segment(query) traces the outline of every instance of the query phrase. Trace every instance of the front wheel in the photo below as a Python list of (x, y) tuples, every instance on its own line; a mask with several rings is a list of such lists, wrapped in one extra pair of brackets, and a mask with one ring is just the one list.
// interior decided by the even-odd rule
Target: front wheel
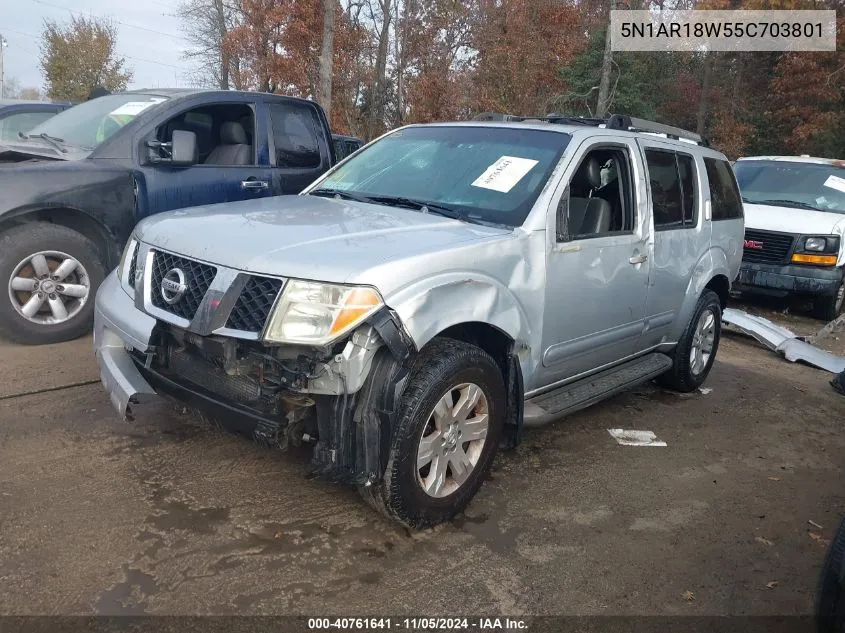
[(721, 305), (718, 295), (710, 290), (705, 290), (699, 299), (691, 319), (679, 341), (673, 354), (673, 367), (658, 379), (661, 384), (682, 392), (691, 392), (703, 384), (713, 365), (720, 340), (721, 326)]
[(452, 339), (440, 339), (432, 342), (422, 351), (401, 402), (400, 416), (395, 431), (383, 480), (361, 491), (373, 505), (390, 517), (409, 527), (424, 528), (449, 520), (466, 507), (482, 484), (497, 450), (505, 416), (505, 387), (501, 372), (492, 357), (478, 347)]
[(835, 294), (831, 296), (827, 296), (818, 298), (813, 301), (814, 315), (817, 318), (824, 321), (832, 321), (842, 314), (845, 303), (845, 277), (843, 277)]
[(104, 267), (98, 250), (91, 240), (77, 232), (62, 226), (39, 222), (32, 222), (13, 228), (0, 235), (0, 334), (16, 342), (27, 344), (53, 343), (76, 338), (90, 331), (92, 326), (95, 293), (105, 274)]

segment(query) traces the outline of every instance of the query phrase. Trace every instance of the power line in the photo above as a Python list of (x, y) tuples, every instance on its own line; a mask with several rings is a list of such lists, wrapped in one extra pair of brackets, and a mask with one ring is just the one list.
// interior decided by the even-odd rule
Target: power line
[[(122, 54), (121, 56), (130, 59), (159, 65), (176, 69), (185, 72), (191, 72), (190, 70), (184, 67), (148, 59), (138, 57), (126, 54)], [(14, 33), (23, 36), (38, 39), (40, 36), (4, 27), (4, 32)], [(37, 56), (38, 54), (31, 51), (19, 45), (16, 46), (29, 53)]]
[[(116, 23), (126, 27), (133, 28), (173, 38), (190, 41), (187, 37), (161, 31), (111, 18), (105, 18), (106, 19), (111, 19)], [(75, 10), (68, 7), (54, 4), (40, 0), (30, 0), (33, 2), (49, 7), (68, 11), (73, 17), (74, 13), (84, 15), (85, 11)], [(95, 16), (96, 17), (103, 18), (103, 16)], [(94, 16), (93, 13), (88, 14)]]

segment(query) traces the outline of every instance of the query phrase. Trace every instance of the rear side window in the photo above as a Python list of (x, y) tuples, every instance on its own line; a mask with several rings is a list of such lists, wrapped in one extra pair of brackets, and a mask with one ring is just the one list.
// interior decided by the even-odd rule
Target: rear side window
[(282, 168), (315, 168), (321, 166), (321, 158), (318, 143), (318, 123), (316, 119), (316, 114), (312, 108), (294, 103), (270, 103), (269, 107), (275, 148), (276, 166)]
[(646, 150), (646, 160), (648, 168), (655, 228), (680, 228), (683, 224), (683, 197), (680, 177), (674, 152), (655, 150)]
[(696, 206), (695, 202), (697, 198), (695, 164), (693, 159), (690, 155), (678, 153), (676, 154), (682, 189), (683, 209), (683, 217), (685, 225), (693, 225), (697, 224)]
[(712, 221), (738, 219), (743, 217), (743, 211), (742, 202), (733, 172), (729, 164), (725, 161), (705, 157), (704, 161), (709, 183), (712, 211)]

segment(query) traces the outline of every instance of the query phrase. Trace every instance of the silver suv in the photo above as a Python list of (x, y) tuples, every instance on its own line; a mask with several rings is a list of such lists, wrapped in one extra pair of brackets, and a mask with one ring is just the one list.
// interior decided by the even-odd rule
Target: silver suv
[(356, 485), (376, 508), (408, 526), (424, 527), (448, 520), (468, 504), (481, 485), (498, 448), (517, 445), (523, 427), (541, 425), (652, 377), (683, 392), (699, 387), (711, 369), (719, 342), (721, 313), (739, 269), (743, 240), (742, 204), (727, 158), (685, 131), (616, 115), (606, 120), (547, 117), (525, 121), (501, 115), (500, 120), (408, 126), (384, 135), (332, 169), (299, 195), (187, 209), (150, 217), (138, 225), (118, 267), (100, 288), (96, 302), (95, 345), (103, 382), (119, 412), (126, 417), (152, 394), (168, 396), (274, 447), (311, 445), (314, 473)]

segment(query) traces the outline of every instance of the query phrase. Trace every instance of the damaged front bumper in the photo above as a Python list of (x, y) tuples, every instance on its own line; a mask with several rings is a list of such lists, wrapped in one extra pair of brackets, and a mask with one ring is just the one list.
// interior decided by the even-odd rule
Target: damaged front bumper
[(822, 267), (806, 265), (783, 265), (742, 262), (739, 275), (734, 285), (738, 290), (778, 296), (794, 294), (826, 296), (835, 295), (842, 280), (842, 269), (834, 267)]
[(133, 301), (121, 288), (116, 272), (112, 272), (100, 287), (96, 296), (94, 326), (94, 348), (100, 371), (100, 378), (113, 405), (124, 419), (130, 416), (129, 406), (153, 397), (157, 394), (136, 368), (128, 350), (132, 348), (145, 353), (149, 348), (149, 343), (156, 320), (136, 309)]
[(113, 272), (97, 293), (95, 316), (95, 349), (103, 383), (115, 408), (124, 419), (131, 418), (133, 406), (160, 395), (197, 409), (231, 430), (250, 433), (257, 441), (282, 448), (314, 441), (313, 468), (319, 474), (367, 485), (382, 474), (394, 422), (395, 405), (407, 378), (405, 363), (412, 351), (410, 342), (391, 313), (385, 308), (347, 339), (327, 348), (302, 348), (291, 346), (265, 346), (257, 341), (246, 341), (223, 336), (203, 336), (155, 319), (138, 310)]

